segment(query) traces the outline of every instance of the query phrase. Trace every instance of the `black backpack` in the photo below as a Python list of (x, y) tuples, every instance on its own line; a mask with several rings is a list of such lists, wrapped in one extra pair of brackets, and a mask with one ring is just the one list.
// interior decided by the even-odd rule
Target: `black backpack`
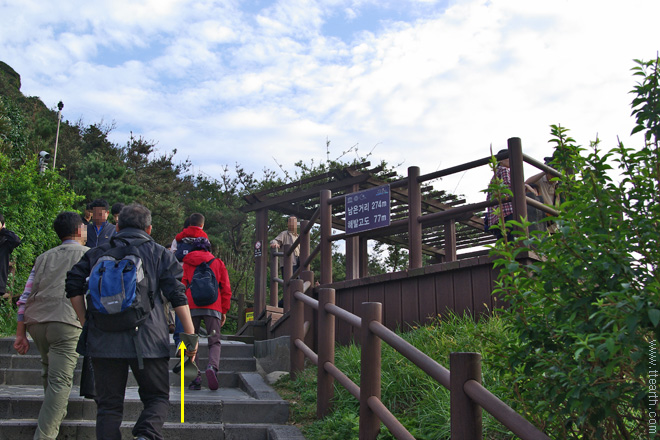
[(177, 248), (175, 252), (175, 256), (179, 262), (183, 262), (183, 258), (190, 252), (193, 250), (193, 243), (196, 237), (186, 237), (181, 240), (177, 242)]
[[(125, 239), (112, 237), (110, 241), (110, 247), (97, 260), (91, 271), (88, 281), (87, 301), (88, 311), (91, 315), (97, 328), (103, 331), (114, 332), (135, 329), (145, 322), (154, 306), (154, 300), (149, 283), (149, 278), (145, 272), (142, 260), (136, 248), (152, 239), (145, 238), (131, 242)], [(124, 246), (117, 246), (116, 241), (124, 242)]]
[(218, 298), (218, 290), (220, 286), (211, 267), (211, 263), (217, 258), (213, 258), (207, 262), (202, 262), (195, 268), (192, 279), (189, 285), (192, 299), (195, 305), (199, 307), (203, 307), (208, 306), (216, 302)]

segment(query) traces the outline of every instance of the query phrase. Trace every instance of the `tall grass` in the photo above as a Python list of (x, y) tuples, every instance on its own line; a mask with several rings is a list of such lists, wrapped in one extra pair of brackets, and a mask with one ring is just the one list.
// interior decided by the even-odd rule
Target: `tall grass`
[[(450, 428), (449, 391), (428, 376), (417, 367), (383, 342), (382, 355), (382, 401), (404, 426), (418, 439), (450, 439)], [(442, 365), (449, 367), (449, 353), (454, 352), (481, 352), (483, 385), (507, 403), (515, 399), (510, 386), (501, 382), (489, 367), (490, 347), (503, 336), (504, 328), (501, 321), (494, 317), (476, 324), (471, 318), (452, 315), (405, 333), (399, 333), (403, 338)], [(292, 421), (300, 427), (306, 438), (343, 439), (358, 438), (359, 415), (359, 404), (355, 398), (336, 382), (332, 413), (322, 420), (316, 420), (316, 367), (310, 366), (294, 380), (284, 378), (274, 385), (276, 389), (286, 399), (292, 402)], [(337, 347), (335, 361), (337, 367), (359, 385), (360, 349), (355, 345)], [(484, 411), (483, 423), (485, 439), (506, 440), (517, 438), (496, 420)], [(383, 425), (378, 439), (390, 439), (394, 438)]]

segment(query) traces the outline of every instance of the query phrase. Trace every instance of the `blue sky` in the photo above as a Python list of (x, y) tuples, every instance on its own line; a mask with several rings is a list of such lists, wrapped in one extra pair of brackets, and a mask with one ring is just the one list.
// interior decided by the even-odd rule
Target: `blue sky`
[[(420, 166), (422, 174), (487, 155), (491, 144), (496, 151), (505, 146), (508, 137), (521, 137), (524, 150), (537, 158), (548, 155), (549, 124), (562, 124), (584, 146), (598, 135), (606, 148), (614, 145), (618, 136), (631, 147), (642, 144), (639, 138), (629, 139), (633, 58), (653, 58), (659, 49), (660, 33), (654, 20), (660, 15), (659, 0), (608, 2), (592, 0), (443, 0), (299, 0), (279, 1), (147, 0), (45, 2), (37, 0), (5, 0), (0, 3), (0, 58), (21, 74), (23, 94), (39, 97), (52, 109), (60, 99), (65, 103), (63, 117), (70, 121), (115, 123), (110, 139), (123, 145), (132, 133), (156, 142), (162, 153), (177, 149), (177, 159), (190, 159), (197, 170), (217, 177), (224, 166), (238, 163), (257, 174), (264, 168), (292, 168), (296, 160), (324, 160), (326, 138), (331, 141), (331, 158), (356, 145), (361, 156), (371, 152), (373, 161), (384, 159), (404, 173), (408, 166)], [(488, 172), (484, 169), (435, 183), (437, 188), (462, 193), (474, 202), (484, 198), (478, 191), (487, 185)]]

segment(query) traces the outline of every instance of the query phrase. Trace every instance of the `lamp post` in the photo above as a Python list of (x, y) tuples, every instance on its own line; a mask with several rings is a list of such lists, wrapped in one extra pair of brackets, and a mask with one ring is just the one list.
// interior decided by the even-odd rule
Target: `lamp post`
[(55, 170), (56, 161), (58, 144), (59, 133), (61, 118), (61, 113), (64, 105), (62, 101), (59, 101), (58, 104), (58, 122), (56, 136), (56, 140), (54, 153), (53, 164), (53, 170)]

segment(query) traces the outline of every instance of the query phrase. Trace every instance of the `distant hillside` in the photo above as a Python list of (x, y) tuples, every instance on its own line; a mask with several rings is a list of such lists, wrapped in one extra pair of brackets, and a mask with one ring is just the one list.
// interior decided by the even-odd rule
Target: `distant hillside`
[(13, 68), (0, 60), (0, 96), (9, 100), (9, 103), (5, 102), (10, 108), (14, 105), (20, 109), (29, 120), (38, 122), (34, 125), (38, 125), (37, 130), (41, 129), (42, 133), (38, 133), (43, 137), (50, 138), (54, 136), (54, 132), (50, 133), (53, 129), (57, 120), (57, 112), (51, 110), (43, 103), (39, 97), (29, 96), (25, 96), (21, 91), (21, 77)]

